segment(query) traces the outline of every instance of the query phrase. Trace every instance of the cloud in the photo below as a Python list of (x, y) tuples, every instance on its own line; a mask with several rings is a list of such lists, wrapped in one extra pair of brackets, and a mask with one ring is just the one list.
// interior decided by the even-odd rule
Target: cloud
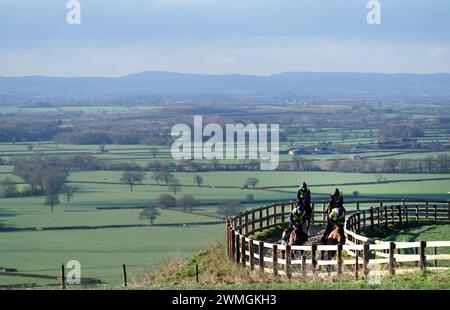
[(0, 0), (0, 75), (44, 74), (70, 76), (77, 75), (120, 75), (143, 70), (163, 70), (206, 73), (246, 73), (267, 74), (285, 71), (363, 71), (386, 72), (422, 72), (449, 71), (450, 20), (446, 15), (450, 7), (449, 0), (434, 0), (432, 7), (427, 0), (408, 0), (382, 1), (382, 26), (369, 26), (366, 21), (366, 0), (117, 0), (82, 0), (82, 24), (78, 26), (66, 25), (66, 0)]

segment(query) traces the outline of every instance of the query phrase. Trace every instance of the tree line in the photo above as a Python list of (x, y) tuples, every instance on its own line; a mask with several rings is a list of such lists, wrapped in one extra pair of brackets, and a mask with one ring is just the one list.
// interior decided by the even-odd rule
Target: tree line
[(50, 159), (36, 155), (29, 158), (16, 160), (15, 165), (13, 170), (13, 174), (23, 179), (28, 184), (21, 190), (19, 190), (16, 183), (11, 178), (7, 178), (0, 181), (0, 197), (4, 198), (8, 198), (20, 196), (45, 196), (44, 205), (51, 207), (51, 211), (54, 211), (54, 206), (60, 203), (60, 195), (64, 195), (69, 203), (79, 188), (66, 184), (67, 177), (69, 176), (69, 172), (62, 167), (54, 164)]
[(64, 130), (64, 129), (60, 127), (60, 123), (57, 121), (46, 121), (24, 120), (8, 120), (4, 121), (0, 121), (0, 142), (10, 142), (12, 143), (30, 141), (35, 141), (50, 140), (57, 134)]

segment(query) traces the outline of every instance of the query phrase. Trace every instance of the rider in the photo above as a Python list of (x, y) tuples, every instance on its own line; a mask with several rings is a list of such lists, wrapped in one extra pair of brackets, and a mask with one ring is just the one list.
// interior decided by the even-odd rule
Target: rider
[(305, 182), (304, 181), (300, 187), (299, 185), (299, 189), (297, 193), (297, 199), (299, 204), (304, 204), (306, 212), (306, 216), (309, 224), (312, 216), (311, 199), (311, 194)]
[(329, 235), (337, 225), (340, 231), (340, 235), (343, 236), (343, 240), (341, 240), (341, 243), (345, 244), (344, 224), (345, 222), (345, 209), (343, 205), (343, 193), (337, 187), (334, 192), (330, 197), (329, 206), (327, 210), (328, 214), (327, 227), (321, 239), (321, 243), (325, 243)]
[(290, 234), (293, 230), (294, 226), (302, 226), (306, 220), (306, 218), (307, 220), (305, 207), (303, 203), (297, 203), (297, 204), (291, 213), (290, 218), (290, 222), (288, 227), (285, 231), (283, 240), (284, 240), (287, 245), (289, 237)]

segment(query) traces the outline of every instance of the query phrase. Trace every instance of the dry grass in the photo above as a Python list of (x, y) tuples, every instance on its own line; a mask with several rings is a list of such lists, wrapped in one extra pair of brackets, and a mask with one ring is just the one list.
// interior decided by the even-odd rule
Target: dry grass
[[(332, 283), (336, 281), (336, 277), (331, 274), (329, 276), (307, 275), (304, 277), (297, 277), (290, 280), (283, 276), (276, 277), (267, 273), (262, 273), (258, 270), (251, 271), (247, 268), (243, 269), (237, 264), (228, 259), (224, 243), (216, 243), (208, 249), (187, 260), (177, 258), (173, 258), (156, 266), (151, 272), (145, 272), (140, 276), (135, 278), (133, 282), (136, 287), (155, 285), (169, 286), (178, 285), (196, 285), (195, 278), (195, 267), (198, 263), (200, 272), (199, 285), (213, 286), (234, 285), (275, 284), (304, 283), (318, 281), (326, 283)], [(344, 275), (339, 280), (350, 280), (351, 276)]]

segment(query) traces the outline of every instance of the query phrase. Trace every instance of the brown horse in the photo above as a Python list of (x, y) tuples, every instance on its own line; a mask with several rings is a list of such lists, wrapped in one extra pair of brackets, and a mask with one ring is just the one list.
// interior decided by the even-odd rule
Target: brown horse
[[(335, 229), (330, 233), (326, 241), (325, 245), (335, 245), (342, 244), (344, 239), (344, 230), (338, 226), (336, 225)], [(321, 251), (321, 258), (323, 261), (324, 257), (324, 253), (327, 252), (328, 256), (327, 259), (330, 260), (335, 256), (336, 252), (336, 251)]]
[[(302, 245), (308, 240), (308, 236), (304, 229), (303, 225), (294, 225), (293, 229), (290, 234), (289, 236), (288, 243), (286, 244), (293, 245)], [(284, 239), (285, 235), (287, 232), (286, 229), (283, 233), (281, 243), (285, 245)], [(282, 250), (282, 259), (285, 259), (285, 250)], [(293, 256), (293, 252), (291, 252), (292, 257)]]

